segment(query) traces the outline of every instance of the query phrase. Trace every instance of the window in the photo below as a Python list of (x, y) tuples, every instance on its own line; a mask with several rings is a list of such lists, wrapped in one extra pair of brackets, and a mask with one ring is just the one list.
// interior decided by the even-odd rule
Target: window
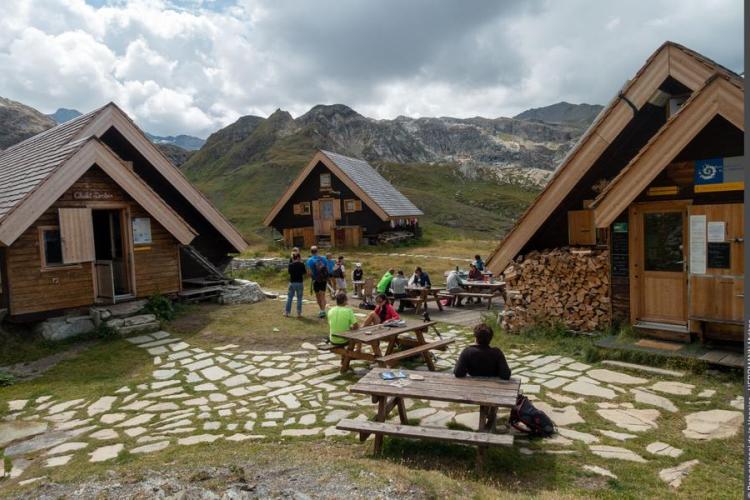
[(304, 202), (298, 203), (293, 205), (293, 211), (294, 215), (310, 215), (311, 211), (311, 206), (310, 202)]
[(663, 212), (661, 213), (647, 213), (643, 215), (644, 233), (644, 253), (645, 259), (644, 270), (649, 271), (682, 272), (684, 267), (683, 244), (683, 215), (679, 212)]
[(323, 189), (330, 189), (331, 187), (331, 174), (329, 173), (324, 173), (320, 174), (320, 188)]
[(63, 265), (62, 246), (59, 227), (55, 226), (46, 226), (39, 229), (39, 235), (42, 265), (44, 267), (51, 267)]
[(361, 201), (354, 199), (348, 199), (344, 201), (344, 213), (351, 213), (356, 212), (361, 210)]

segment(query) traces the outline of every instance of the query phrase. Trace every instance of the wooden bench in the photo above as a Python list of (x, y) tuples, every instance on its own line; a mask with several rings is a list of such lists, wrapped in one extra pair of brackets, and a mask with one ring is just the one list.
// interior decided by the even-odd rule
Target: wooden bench
[(424, 426), (415, 426), (373, 421), (361, 421), (350, 419), (344, 419), (337, 424), (336, 429), (360, 433), (360, 438), (363, 442), (370, 434), (395, 436), (412, 439), (422, 439), (449, 442), (474, 446), (478, 446), (477, 463), (478, 470), (482, 467), (484, 449), (489, 447), (512, 446), (514, 441), (513, 434), (495, 434), (487, 432), (476, 432)]
[(435, 370), (433, 359), (429, 351), (433, 349), (445, 349), (447, 345), (453, 343), (453, 339), (446, 339), (423, 344), (416, 345), (407, 349), (376, 358), (376, 360), (380, 365), (389, 367), (401, 360), (421, 354), (430, 370)]
[(487, 299), (487, 310), (491, 309), (492, 299), (501, 296), (497, 294), (478, 292), (467, 292), (449, 293), (445, 292), (438, 295), (441, 298), (454, 298), (458, 297), (463, 298), (474, 298)]

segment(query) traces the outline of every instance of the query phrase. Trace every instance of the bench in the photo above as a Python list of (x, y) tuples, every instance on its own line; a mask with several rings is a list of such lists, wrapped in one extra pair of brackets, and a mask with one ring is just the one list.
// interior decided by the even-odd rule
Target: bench
[(513, 446), (514, 436), (510, 434), (496, 434), (485, 432), (466, 431), (443, 428), (397, 424), (385, 422), (361, 421), (350, 419), (343, 419), (337, 424), (336, 429), (360, 433), (360, 439), (364, 441), (369, 434), (394, 436), (412, 439), (423, 439), (441, 441), (476, 446), (478, 447), (477, 462), (477, 468), (481, 469), (484, 449), (488, 447)]
[(446, 339), (414, 346), (404, 350), (376, 358), (376, 361), (380, 364), (387, 367), (391, 366), (400, 360), (412, 357), (420, 354), (424, 357), (425, 361), (430, 369), (434, 371), (434, 364), (429, 351), (433, 349), (440, 349), (444, 350), (447, 345), (453, 343), (454, 339)]
[(441, 298), (454, 298), (458, 297), (463, 298), (475, 298), (486, 299), (488, 300), (487, 309), (491, 309), (492, 299), (501, 295), (497, 294), (478, 292), (464, 292), (452, 293), (444, 292), (437, 295)]

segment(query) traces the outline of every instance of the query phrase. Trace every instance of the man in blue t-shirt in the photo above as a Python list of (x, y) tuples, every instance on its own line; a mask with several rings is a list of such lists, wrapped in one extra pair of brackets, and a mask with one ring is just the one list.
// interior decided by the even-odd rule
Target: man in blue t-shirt
[(311, 278), (314, 294), (319, 307), (319, 318), (325, 318), (326, 298), (326, 289), (330, 273), (328, 263), (326, 258), (319, 255), (317, 246), (311, 246), (311, 255), (306, 262), (306, 266), (308, 269), (308, 273)]

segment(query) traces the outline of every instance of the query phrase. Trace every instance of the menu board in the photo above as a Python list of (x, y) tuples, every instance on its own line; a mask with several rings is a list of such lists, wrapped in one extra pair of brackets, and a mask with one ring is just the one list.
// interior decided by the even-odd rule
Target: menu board
[(690, 274), (705, 274), (707, 265), (706, 246), (706, 233), (707, 219), (705, 215), (691, 215), (689, 223), (690, 247)]
[(614, 223), (611, 239), (612, 243), (611, 260), (611, 276), (624, 277), (629, 277), (628, 236), (628, 227), (626, 222)]
[(148, 244), (152, 242), (150, 218), (132, 218), (133, 242), (135, 244)]
[(727, 269), (731, 268), (731, 252), (730, 243), (723, 243), (709, 242), (707, 245), (707, 268), (723, 269)]

